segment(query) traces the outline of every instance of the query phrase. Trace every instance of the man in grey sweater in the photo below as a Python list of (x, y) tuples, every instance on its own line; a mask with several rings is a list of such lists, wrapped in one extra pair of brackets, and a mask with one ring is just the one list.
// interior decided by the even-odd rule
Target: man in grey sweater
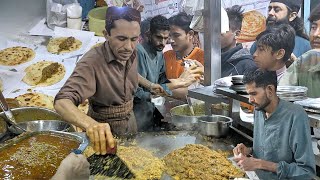
[(277, 85), (277, 76), (275, 71), (265, 71), (258, 69), (254, 69), (245, 73), (243, 81), (246, 86), (246, 90), (249, 95), (249, 102), (255, 106), (254, 119), (254, 133), (253, 148), (248, 148), (243, 144), (238, 144), (234, 149), (235, 160), (242, 169), (246, 171), (255, 171), (260, 179), (312, 179), (315, 174), (315, 157), (312, 148), (309, 120), (307, 115), (303, 108), (292, 103), (279, 99), (276, 93)]

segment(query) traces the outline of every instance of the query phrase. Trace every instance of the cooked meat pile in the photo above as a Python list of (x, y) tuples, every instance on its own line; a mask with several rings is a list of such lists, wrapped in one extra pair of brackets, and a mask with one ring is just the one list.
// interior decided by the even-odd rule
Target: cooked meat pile
[(164, 160), (166, 165), (166, 172), (175, 179), (178, 180), (198, 179), (209, 180), (209, 179), (216, 180), (227, 180), (231, 178), (244, 177), (244, 172), (237, 168), (221, 154), (202, 145), (188, 144), (184, 148), (178, 149), (165, 156)]
[(129, 147), (119, 146), (118, 152), (117, 153), (120, 158), (124, 161), (135, 176), (135, 179), (140, 180), (147, 180), (160, 179), (161, 176), (164, 169), (164, 162), (158, 158), (154, 156), (153, 156), (152, 152), (149, 151), (136, 146)]
[[(151, 151), (135, 146), (118, 146), (117, 155), (124, 161), (135, 176), (135, 179), (142, 180), (151, 180), (160, 179), (164, 171), (175, 180), (221, 180), (227, 180), (235, 178), (244, 177), (244, 172), (234, 166), (226, 157), (227, 153), (225, 152), (212, 150), (205, 146), (202, 145), (188, 144), (184, 148), (178, 149), (165, 156), (163, 160), (153, 156)], [(92, 147), (88, 147), (85, 152), (86, 155), (90, 155), (94, 153)], [(109, 178), (104, 176), (96, 175), (93, 179), (99, 180)]]
[(65, 50), (69, 50), (69, 49), (73, 44), (75, 42), (75, 38), (73, 37), (69, 37), (59, 45), (59, 51)]
[[(164, 162), (160, 159), (154, 156), (153, 156), (152, 152), (136, 146), (131, 146), (127, 147), (123, 146), (118, 146), (117, 154), (126, 164), (130, 170), (135, 176), (135, 178), (133, 179), (140, 180), (153, 180), (160, 179), (161, 175), (164, 170)], [(94, 153), (93, 149), (90, 145), (84, 152), (85, 156), (89, 157), (90, 156)], [(100, 180), (109, 178), (102, 175), (95, 175), (93, 179), (92, 176), (90, 179)], [(116, 179), (118, 178), (112, 177), (112, 179)]]

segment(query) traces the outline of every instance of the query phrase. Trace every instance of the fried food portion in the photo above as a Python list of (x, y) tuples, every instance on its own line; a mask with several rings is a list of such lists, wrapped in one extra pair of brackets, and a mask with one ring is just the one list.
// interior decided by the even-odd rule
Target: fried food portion
[(165, 164), (165, 171), (176, 180), (182, 180), (195, 179), (206, 180), (210, 179), (219, 180), (227, 180), (231, 178), (235, 178), (244, 177), (244, 172), (232, 165), (232, 164), (224, 155), (212, 150), (205, 146), (196, 144), (188, 144), (184, 148), (178, 149), (170, 153), (164, 158)]
[[(161, 176), (165, 168), (164, 169), (165, 164), (164, 164), (163, 160), (160, 159), (154, 156), (151, 151), (141, 148), (137, 146), (128, 146), (130, 147), (122, 146), (118, 146), (117, 149), (117, 156), (127, 165), (131, 172), (135, 175), (134, 179), (139, 180), (153, 180), (160, 179)], [(84, 156), (88, 157), (95, 153), (94, 152), (93, 148), (89, 145), (84, 152)], [(101, 175), (95, 175), (93, 179), (97, 180), (104, 179), (109, 179), (112, 177), (108, 177)]]
[(164, 162), (158, 158), (153, 155), (152, 152), (142, 148), (135, 146), (126, 147), (124, 146), (119, 146), (118, 149), (117, 155), (124, 161), (135, 176), (135, 179), (139, 180), (154, 179), (160, 179), (161, 176), (164, 169)]

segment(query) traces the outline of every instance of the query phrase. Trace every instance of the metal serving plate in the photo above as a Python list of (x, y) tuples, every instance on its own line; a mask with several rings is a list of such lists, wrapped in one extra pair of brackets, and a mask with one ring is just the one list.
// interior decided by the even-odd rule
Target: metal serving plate
[(88, 145), (89, 143), (88, 138), (87, 138), (85, 133), (77, 132), (69, 132), (51, 131), (40, 131), (38, 132), (26, 132), (26, 133), (16, 137), (16, 138), (11, 139), (0, 145), (0, 151), (21, 141), (27, 138), (40, 134), (50, 134), (63, 136), (71, 138), (77, 140), (80, 144), (78, 148), (79, 151), (83, 152)]
[(307, 92), (308, 88), (303, 86), (278, 86), (277, 89), (277, 93), (285, 92), (290, 93), (303, 93)]

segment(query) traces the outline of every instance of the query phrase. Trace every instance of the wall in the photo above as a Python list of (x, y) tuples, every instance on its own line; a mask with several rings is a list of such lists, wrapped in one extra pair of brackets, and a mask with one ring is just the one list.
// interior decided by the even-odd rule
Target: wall
[(10, 38), (14, 38), (15, 36), (26, 32), (36, 23), (45, 16), (46, 12), (46, 0), (0, 0), (0, 24), (1, 22), (0, 35), (5, 36)]
[(140, 0), (141, 2), (144, 6), (144, 10), (141, 15), (143, 19), (150, 17), (152, 17), (158, 15), (162, 15), (167, 17), (168, 18), (178, 13), (179, 11), (179, 7), (181, 0)]

